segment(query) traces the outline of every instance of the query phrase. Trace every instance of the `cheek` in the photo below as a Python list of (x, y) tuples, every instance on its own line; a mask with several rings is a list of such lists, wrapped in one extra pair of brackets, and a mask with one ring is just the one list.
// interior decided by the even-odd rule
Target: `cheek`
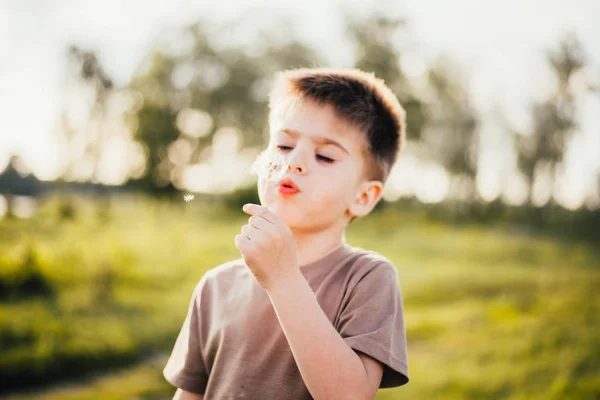
[(320, 190), (319, 190), (313, 194), (317, 197), (315, 200), (322, 204), (327, 206), (336, 208), (345, 206), (348, 198), (348, 187), (343, 179), (338, 179), (325, 182), (320, 185)]
[(355, 182), (348, 179), (348, 177), (342, 177), (337, 180), (332, 194), (341, 207), (347, 207), (353, 200), (356, 194), (357, 187), (355, 186)]

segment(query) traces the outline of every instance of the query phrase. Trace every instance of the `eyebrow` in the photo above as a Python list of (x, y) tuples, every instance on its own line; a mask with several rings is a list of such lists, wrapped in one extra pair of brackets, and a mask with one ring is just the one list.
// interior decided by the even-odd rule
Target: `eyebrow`
[[(330, 144), (336, 146), (349, 155), (349, 152), (338, 142), (332, 139), (325, 137), (319, 136), (315, 136), (317, 137), (312, 137), (311, 140), (316, 143), (323, 144)], [(295, 138), (296, 137), (301, 135), (300, 132), (289, 129), (281, 129), (280, 131), (289, 135)]]

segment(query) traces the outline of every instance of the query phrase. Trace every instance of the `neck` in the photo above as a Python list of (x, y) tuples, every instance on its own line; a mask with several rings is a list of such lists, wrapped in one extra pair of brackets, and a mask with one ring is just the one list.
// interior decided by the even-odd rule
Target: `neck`
[(333, 226), (328, 229), (317, 231), (305, 231), (292, 228), (292, 232), (296, 241), (298, 262), (298, 266), (303, 266), (313, 262), (331, 253), (345, 243), (344, 229), (337, 226)]

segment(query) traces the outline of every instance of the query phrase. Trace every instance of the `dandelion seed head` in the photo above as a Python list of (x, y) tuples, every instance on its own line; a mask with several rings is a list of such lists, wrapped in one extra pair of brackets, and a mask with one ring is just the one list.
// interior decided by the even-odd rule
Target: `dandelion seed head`
[(287, 164), (282, 154), (276, 151), (270, 150), (265, 150), (257, 157), (252, 166), (251, 173), (259, 176), (265, 176), (269, 182), (278, 182), (284, 175), (287, 169)]
[(188, 194), (184, 195), (184, 199), (187, 203), (188, 202), (193, 200), (195, 196), (192, 194)]

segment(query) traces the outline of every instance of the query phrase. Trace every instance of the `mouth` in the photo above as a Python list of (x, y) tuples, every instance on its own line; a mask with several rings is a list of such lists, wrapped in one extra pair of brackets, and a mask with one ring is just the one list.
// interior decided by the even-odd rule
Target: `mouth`
[(290, 179), (289, 178), (285, 178), (278, 183), (278, 189), (280, 193), (285, 194), (295, 194), (299, 192), (300, 192), (300, 190), (296, 184)]

